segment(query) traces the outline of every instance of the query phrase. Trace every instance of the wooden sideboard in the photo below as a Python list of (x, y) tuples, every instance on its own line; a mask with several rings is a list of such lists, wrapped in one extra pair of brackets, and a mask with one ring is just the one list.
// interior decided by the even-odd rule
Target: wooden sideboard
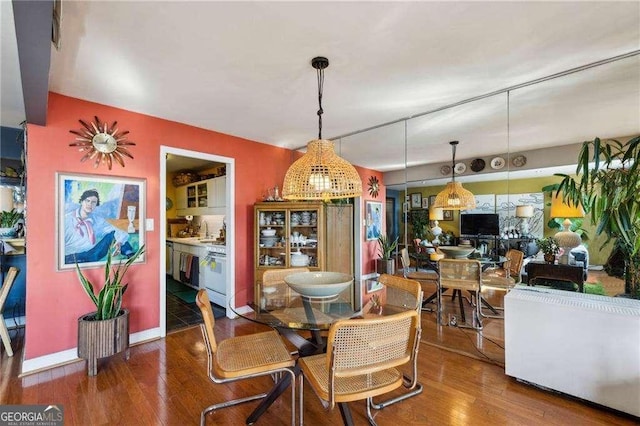
[(584, 271), (582, 267), (578, 266), (562, 264), (552, 264), (532, 261), (527, 264), (526, 267), (529, 285), (534, 285), (533, 279), (540, 278), (561, 280), (575, 282), (579, 288), (579, 292), (584, 292)]

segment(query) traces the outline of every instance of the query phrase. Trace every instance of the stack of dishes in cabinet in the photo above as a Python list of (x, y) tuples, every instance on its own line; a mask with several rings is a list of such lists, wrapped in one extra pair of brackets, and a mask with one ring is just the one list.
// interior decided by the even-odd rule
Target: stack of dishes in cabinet
[(298, 251), (296, 252), (291, 253), (291, 260), (290, 262), (292, 267), (301, 267), (308, 266), (310, 262), (309, 256), (305, 254), (303, 254), (298, 248)]
[(261, 231), (260, 243), (261, 247), (273, 247), (280, 238), (276, 234), (276, 229), (267, 228), (262, 230)]

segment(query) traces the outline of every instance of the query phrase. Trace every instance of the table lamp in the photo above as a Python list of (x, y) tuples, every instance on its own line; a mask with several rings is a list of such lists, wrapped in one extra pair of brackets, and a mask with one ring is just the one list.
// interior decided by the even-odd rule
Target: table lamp
[(529, 227), (528, 218), (533, 217), (534, 213), (534, 208), (530, 205), (516, 205), (516, 211), (515, 216), (522, 219), (521, 224), (520, 222), (521, 231), (520, 233), (522, 238), (525, 238), (529, 236)]
[(429, 209), (429, 219), (434, 221), (434, 226), (430, 229), (435, 238), (431, 243), (435, 245), (439, 245), (440, 243), (439, 237), (442, 233), (442, 228), (439, 227), (439, 220), (443, 220), (443, 208), (435, 207)]
[(580, 204), (576, 205), (563, 201), (562, 196), (563, 195), (557, 194), (552, 197), (550, 212), (551, 218), (564, 218), (563, 226), (563, 230), (555, 234), (554, 238), (555, 238), (559, 246), (563, 249), (563, 253), (559, 260), (559, 264), (568, 264), (568, 258), (570, 250), (580, 245), (582, 241), (580, 235), (570, 230), (570, 226), (573, 225), (569, 218), (580, 218), (584, 217), (584, 210)]

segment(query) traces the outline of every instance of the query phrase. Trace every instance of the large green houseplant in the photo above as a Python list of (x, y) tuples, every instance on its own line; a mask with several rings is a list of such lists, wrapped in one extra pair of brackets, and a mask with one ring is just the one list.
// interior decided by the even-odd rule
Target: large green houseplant
[(129, 359), (129, 310), (122, 308), (122, 298), (129, 285), (122, 283), (124, 276), (131, 264), (143, 254), (145, 250), (144, 244), (125, 261), (121, 260), (114, 261), (113, 256), (116, 247), (113, 243), (108, 251), (104, 268), (104, 281), (100, 290), (96, 295), (97, 289), (83, 273), (76, 262), (76, 270), (80, 281), (84, 290), (96, 307), (96, 311), (82, 316), (78, 320), (78, 357), (88, 360), (88, 374), (92, 376), (97, 374), (97, 359), (106, 357), (125, 351), (125, 359)]
[(586, 211), (591, 215), (592, 220), (596, 225), (596, 234), (605, 234), (607, 238), (604, 244), (614, 241), (621, 250), (625, 258), (625, 292), (632, 297), (640, 298), (640, 147), (640, 136), (636, 136), (624, 143), (617, 140), (602, 141), (598, 138), (584, 142), (579, 154), (575, 177), (563, 174), (558, 174), (562, 179), (557, 192), (563, 194), (564, 199), (576, 203), (581, 202)]

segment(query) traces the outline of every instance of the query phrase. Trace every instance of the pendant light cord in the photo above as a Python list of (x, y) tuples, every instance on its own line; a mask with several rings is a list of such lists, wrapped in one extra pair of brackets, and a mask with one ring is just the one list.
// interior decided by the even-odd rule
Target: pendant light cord
[(452, 183), (455, 183), (455, 163), (456, 147), (458, 143), (458, 141), (452, 141), (450, 143), (452, 147)]
[(317, 112), (318, 118), (318, 123), (319, 128), (318, 139), (322, 139), (322, 116), (323, 112), (322, 103), (323, 85), (324, 79), (324, 68), (317, 68), (318, 91), (318, 100), (319, 108)]

